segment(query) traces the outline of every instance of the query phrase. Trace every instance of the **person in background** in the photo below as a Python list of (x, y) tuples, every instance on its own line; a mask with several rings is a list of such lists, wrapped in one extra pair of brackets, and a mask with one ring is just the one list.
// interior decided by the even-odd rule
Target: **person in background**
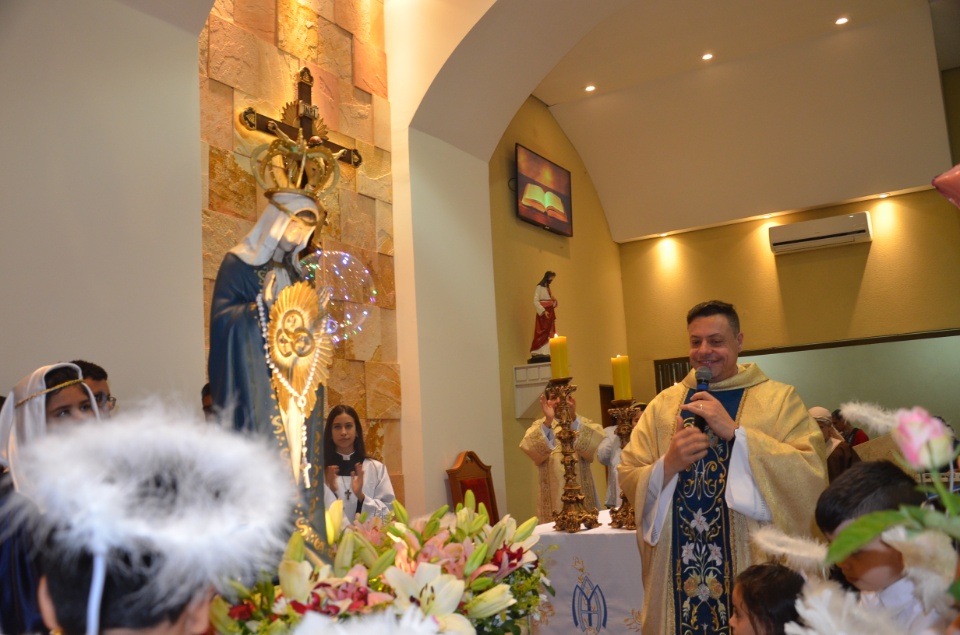
[(831, 482), (852, 465), (861, 461), (859, 456), (849, 443), (845, 441), (833, 426), (831, 413), (826, 408), (815, 406), (809, 410), (810, 415), (814, 418), (821, 430), (826, 444), (828, 480)]
[[(561, 427), (555, 416), (555, 409), (559, 404), (559, 398), (548, 399), (545, 392), (539, 399), (544, 416), (531, 424), (520, 444), (520, 449), (531, 458), (537, 467), (539, 480), (539, 492), (537, 504), (537, 515), (540, 523), (553, 522), (554, 512), (560, 513), (563, 506), (561, 499), (564, 485), (564, 470), (561, 444), (557, 442), (556, 434)], [(600, 444), (605, 437), (601, 425), (577, 414), (575, 398), (571, 395), (567, 398), (572, 420), (571, 428), (577, 435), (573, 445), (577, 460), (577, 476), (584, 498), (584, 510), (598, 509), (598, 497), (590, 465), (595, 458)]]
[(210, 382), (208, 382), (202, 387), (201, 394), (201, 403), (205, 421), (209, 423), (217, 423), (217, 417), (214, 408)]
[(834, 427), (840, 434), (847, 443), (853, 446), (869, 441), (868, 435), (862, 429), (853, 427), (843, 416), (840, 409), (837, 409), (832, 412), (832, 422)]
[(802, 592), (805, 580), (799, 573), (780, 564), (764, 563), (749, 567), (739, 574), (736, 579), (733, 592), (733, 613), (730, 620), (732, 635), (784, 635), (786, 624), (799, 621), (796, 603)]
[(385, 518), (390, 511), (396, 497), (385, 464), (366, 456), (362, 425), (356, 410), (346, 405), (339, 405), (330, 410), (323, 433), (325, 476), (325, 504), (328, 508), (336, 498), (343, 501), (344, 518), (346, 522), (352, 521), (356, 514), (363, 512)]
[[(39, 368), (18, 382), (0, 410), (0, 507), (14, 503), (23, 497), (19, 492), (24, 484), (24, 477), (20, 470), (20, 454), (52, 429), (99, 416), (92, 390), (81, 379), (80, 369), (75, 364), (61, 363)], [(0, 632), (9, 635), (44, 632), (44, 628), (37, 601), (39, 573), (34, 557), (37, 551), (28, 534), (14, 526), (5, 518), (0, 518)]]
[(83, 380), (91, 389), (96, 400), (101, 417), (106, 417), (110, 415), (116, 406), (117, 400), (111, 393), (108, 381), (108, 375), (104, 368), (94, 363), (83, 360), (74, 360), (71, 363), (79, 367), (82, 374)]
[[(620, 438), (616, 433), (617, 424), (604, 428), (604, 438), (601, 442), (597, 451), (598, 460), (608, 467), (607, 489), (604, 504), (611, 509), (619, 507), (621, 503), (621, 491), (617, 471), (621, 455), (621, 443)], [(631, 423), (631, 430), (635, 427), (643, 411), (637, 408)]]

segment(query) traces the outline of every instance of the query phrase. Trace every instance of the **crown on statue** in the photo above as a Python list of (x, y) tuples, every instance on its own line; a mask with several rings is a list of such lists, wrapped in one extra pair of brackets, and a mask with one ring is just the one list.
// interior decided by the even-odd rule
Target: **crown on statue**
[(258, 146), (250, 155), (255, 178), (264, 190), (267, 197), (272, 200), (276, 193), (290, 193), (306, 195), (316, 200), (327, 190), (333, 187), (339, 179), (339, 167), (336, 155), (322, 144), (327, 135), (327, 129), (322, 120), (317, 120), (316, 125), (319, 132), (308, 140), (304, 139), (302, 129), (298, 129), (298, 137), (295, 141), (287, 135), (272, 121), (267, 126), (278, 138), (271, 143)]

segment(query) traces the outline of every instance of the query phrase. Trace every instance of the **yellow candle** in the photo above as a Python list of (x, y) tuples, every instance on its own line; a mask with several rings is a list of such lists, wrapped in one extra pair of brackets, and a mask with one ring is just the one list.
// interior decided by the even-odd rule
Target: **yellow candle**
[(552, 378), (556, 379), (570, 376), (569, 369), (567, 338), (563, 336), (556, 335), (549, 340), (549, 345), (551, 360), (551, 374)]
[(629, 356), (618, 356), (611, 359), (612, 364), (614, 395), (614, 400), (628, 400), (632, 398), (632, 389), (630, 377), (629, 362)]

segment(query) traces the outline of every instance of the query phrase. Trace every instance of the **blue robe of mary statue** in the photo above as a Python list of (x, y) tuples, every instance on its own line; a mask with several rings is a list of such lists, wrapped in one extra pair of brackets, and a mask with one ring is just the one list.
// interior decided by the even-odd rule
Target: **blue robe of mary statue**
[[(276, 442), (284, 459), (289, 462), (290, 453), (282, 420), (265, 355), (265, 343), (256, 296), (262, 292), (264, 280), (271, 268), (282, 267), (293, 282), (302, 278), (292, 263), (309, 241), (309, 236), (283, 260), (285, 264), (276, 263), (273, 259), (290, 216), (270, 204), (248, 236), (225, 256), (215, 282), (211, 307), (208, 371), (214, 407), (226, 425), (229, 420), (237, 431), (263, 436)], [(301, 481), (301, 500), (296, 508), (297, 522), (309, 543), (322, 552), (324, 535), (322, 423), (323, 386), (318, 389), (316, 406), (306, 415), (307, 441), (304, 450), (311, 465), (309, 489)], [(305, 196), (297, 199), (313, 204)], [(264, 304), (264, 311), (269, 315), (269, 308)]]

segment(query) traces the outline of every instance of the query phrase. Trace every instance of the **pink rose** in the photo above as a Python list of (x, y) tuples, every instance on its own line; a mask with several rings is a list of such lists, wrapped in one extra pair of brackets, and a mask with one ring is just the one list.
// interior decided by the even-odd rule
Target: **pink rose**
[(898, 423), (892, 434), (904, 457), (911, 466), (919, 470), (934, 470), (949, 463), (953, 457), (953, 436), (951, 430), (940, 420), (931, 416), (924, 408), (916, 407), (911, 410), (899, 410), (897, 414)]

